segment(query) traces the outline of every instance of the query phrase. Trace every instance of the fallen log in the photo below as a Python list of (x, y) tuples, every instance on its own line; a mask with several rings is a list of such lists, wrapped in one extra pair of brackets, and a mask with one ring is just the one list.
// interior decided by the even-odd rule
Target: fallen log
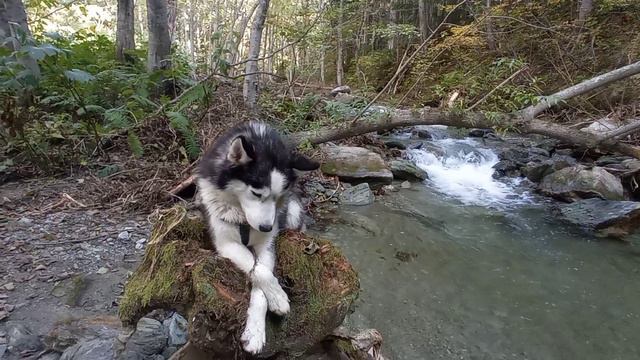
[(497, 127), (521, 133), (538, 134), (558, 139), (578, 147), (603, 150), (620, 153), (640, 159), (640, 147), (619, 142), (614, 139), (606, 139), (574, 129), (546, 121), (536, 119), (525, 121), (516, 115), (505, 114), (489, 117), (481, 113), (473, 112), (449, 111), (438, 109), (425, 108), (417, 110), (408, 110), (404, 109), (390, 110), (383, 116), (379, 116), (375, 119), (361, 120), (357, 126), (334, 129), (323, 129), (316, 131), (296, 133), (290, 136), (294, 143), (308, 142), (314, 145), (379, 131), (387, 131), (400, 127), (407, 127), (419, 125), (442, 125), (465, 128), (492, 128)]
[[(249, 298), (250, 283), (245, 274), (238, 270), (226, 259), (219, 257), (212, 249), (206, 226), (198, 213), (189, 213), (184, 207), (176, 206), (165, 212), (155, 224), (142, 262), (126, 284), (124, 296), (119, 306), (119, 315), (124, 324), (133, 324), (140, 318), (154, 309), (172, 309), (187, 315), (190, 345), (214, 358), (244, 359), (249, 357), (241, 350), (240, 335), (244, 327)], [(358, 294), (359, 284), (357, 275), (347, 260), (331, 243), (296, 232), (287, 232), (279, 237), (277, 243), (277, 264), (276, 273), (291, 302), (291, 313), (279, 319), (269, 316), (267, 320), (267, 345), (260, 357), (267, 357), (276, 354), (302, 354), (329, 336), (342, 322)], [(317, 246), (309, 247), (314, 242)]]

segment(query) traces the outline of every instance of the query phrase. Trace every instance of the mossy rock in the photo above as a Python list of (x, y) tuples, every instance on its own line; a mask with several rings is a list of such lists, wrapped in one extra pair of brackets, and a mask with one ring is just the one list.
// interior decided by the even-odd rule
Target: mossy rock
[[(212, 248), (205, 223), (198, 213), (190, 213), (184, 207), (177, 206), (165, 212), (155, 224), (142, 262), (127, 283), (119, 312), (121, 320), (126, 324), (134, 324), (138, 319), (154, 309), (173, 309), (188, 315), (190, 342), (202, 350), (218, 358), (240, 359), (248, 357), (242, 350), (239, 339), (245, 323), (251, 285), (246, 275), (237, 269), (227, 260), (218, 256)], [(300, 355), (321, 341), (343, 322), (358, 294), (359, 284), (357, 274), (339, 250), (327, 241), (312, 238), (305, 234), (294, 232), (286, 232), (277, 239), (278, 263), (276, 273), (291, 302), (291, 312), (282, 318), (269, 314), (267, 324), (267, 345), (260, 357), (266, 357), (278, 354), (293, 357)], [(308, 248), (318, 249), (310, 254)]]

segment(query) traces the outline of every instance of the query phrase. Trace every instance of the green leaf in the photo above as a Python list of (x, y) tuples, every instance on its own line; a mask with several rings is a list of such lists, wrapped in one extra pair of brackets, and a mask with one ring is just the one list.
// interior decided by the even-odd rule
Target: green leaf
[(138, 136), (134, 131), (130, 130), (127, 137), (129, 147), (135, 157), (140, 157), (144, 154), (143, 146)]
[(69, 80), (76, 81), (84, 83), (91, 81), (95, 79), (95, 77), (89, 73), (78, 69), (74, 69), (70, 70), (65, 70), (64, 73), (65, 75)]

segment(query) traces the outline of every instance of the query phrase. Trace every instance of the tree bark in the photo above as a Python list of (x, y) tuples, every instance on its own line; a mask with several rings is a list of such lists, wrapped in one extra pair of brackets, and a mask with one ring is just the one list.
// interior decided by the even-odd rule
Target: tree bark
[(584, 23), (591, 13), (593, 8), (593, 1), (591, 0), (580, 0), (580, 3), (578, 13), (578, 20), (580, 24)]
[(387, 131), (399, 127), (406, 127), (420, 125), (443, 125), (464, 128), (491, 128), (497, 126), (512, 129), (521, 133), (538, 134), (561, 140), (573, 145), (585, 148), (599, 148), (619, 153), (640, 159), (640, 147), (630, 145), (611, 140), (603, 139), (597, 136), (549, 122), (535, 119), (527, 122), (516, 116), (504, 115), (497, 118), (488, 118), (480, 113), (461, 113), (429, 108), (425, 108), (417, 110), (393, 110), (387, 116), (356, 126), (337, 129), (326, 129), (314, 132), (308, 132), (293, 134), (291, 138), (295, 144), (303, 141), (307, 141), (312, 144), (319, 144), (331, 141), (336, 141), (359, 135), (380, 131)]
[(168, 7), (167, 0), (147, 0), (147, 14), (149, 34), (148, 55), (148, 62), (147, 66), (149, 71), (153, 71), (162, 68), (168, 68), (171, 66), (169, 56), (170, 58), (171, 42), (169, 33), (168, 18)]
[[(11, 36), (20, 40), (23, 36), (30, 37), (31, 35), (28, 25), (27, 15), (23, 4), (21, 0), (5, 0), (0, 3), (0, 38), (3, 39)], [(37, 78), (40, 76), (40, 69), (36, 60), (28, 56), (20, 56), (17, 60)], [(9, 49), (14, 50), (20, 49), (22, 44), (16, 41), (12, 41), (5, 44)]]
[(620, 80), (640, 73), (640, 61), (595, 77), (563, 90), (549, 96), (544, 97), (538, 104), (529, 107), (521, 111), (521, 117), (525, 120), (530, 120), (552, 107), (557, 105), (566, 100), (573, 97), (578, 96), (598, 88)]
[(251, 31), (250, 38), (248, 58), (249, 60), (246, 65), (245, 70), (245, 75), (243, 92), (245, 104), (250, 111), (255, 111), (257, 107), (258, 87), (258, 60), (260, 53), (262, 37), (262, 34), (268, 11), (270, 0), (258, 0), (259, 3)]
[(176, 35), (177, 13), (178, 7), (178, 0), (168, 0), (168, 26), (171, 44), (174, 40)]
[(419, 28), (421, 36), (424, 39), (428, 37), (430, 33), (428, 20), (427, 15), (427, 0), (418, 0), (418, 10)]
[[(490, 16), (485, 19), (485, 24), (487, 44), (490, 50), (494, 52), (497, 48), (494, 31), (493, 26), (493, 21)], [(489, 16), (491, 12), (492, 0), (486, 0), (486, 12)]]
[(135, 39), (134, 4), (134, 0), (118, 0), (117, 13), (116, 49), (116, 59), (121, 62), (125, 62), (126, 60), (125, 56), (127, 50), (135, 49)]
[(344, 71), (343, 66), (343, 32), (342, 34), (343, 27), (342, 25), (344, 16), (343, 15), (344, 8), (343, 5), (343, 0), (340, 0), (338, 23), (336, 28), (337, 34), (337, 39), (336, 62), (336, 82), (339, 87), (343, 84)]

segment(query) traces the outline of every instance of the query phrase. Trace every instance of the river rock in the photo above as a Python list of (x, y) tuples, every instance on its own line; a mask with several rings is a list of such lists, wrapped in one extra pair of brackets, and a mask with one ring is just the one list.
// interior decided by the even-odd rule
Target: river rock
[(136, 360), (138, 355), (150, 356), (163, 353), (162, 352), (167, 345), (167, 340), (168, 338), (161, 323), (157, 320), (146, 317), (142, 317), (137, 323), (135, 332), (131, 336), (127, 342), (122, 357), (123, 360)]
[(605, 200), (597, 198), (580, 200), (570, 204), (561, 205), (560, 210), (564, 219), (572, 223), (596, 231), (597, 235), (620, 238), (631, 233), (640, 226), (640, 202), (626, 201), (617, 201)]
[(484, 129), (474, 128), (476, 129), (472, 129), (468, 132), (468, 136), (471, 137), (478, 137), (480, 138), (492, 133), (494, 133), (494, 130), (492, 129)]
[(580, 165), (574, 166), (562, 169), (544, 177), (540, 185), (540, 190), (543, 194), (569, 202), (578, 200), (582, 198), (587, 198), (598, 197), (610, 200), (623, 200), (624, 198), (622, 182), (619, 179), (602, 168), (596, 167), (589, 169)]
[(411, 132), (412, 137), (420, 139), (432, 140), (432, 136), (431, 133), (427, 130), (426, 129), (414, 128)]
[(394, 160), (389, 163), (389, 167), (393, 175), (395, 180), (421, 181), (428, 179), (428, 175), (426, 171), (423, 170), (416, 166), (413, 162), (406, 160)]
[(188, 324), (187, 320), (178, 313), (174, 313), (170, 319), (168, 319), (168, 331), (169, 335), (168, 344), (170, 346), (181, 346), (187, 343), (187, 330)]
[(11, 353), (17, 355), (33, 354), (43, 349), (44, 345), (38, 336), (32, 333), (31, 330), (24, 325), (16, 322), (7, 322), (7, 350)]
[(330, 94), (331, 96), (335, 96), (340, 93), (344, 93), (349, 94), (351, 93), (351, 89), (350, 87), (346, 85), (341, 85), (343, 86), (339, 86), (331, 90)]
[(340, 202), (345, 205), (361, 206), (373, 204), (375, 197), (368, 184), (366, 183), (362, 183), (357, 185), (350, 187), (344, 190), (340, 195)]
[(56, 352), (50, 352), (38, 358), (37, 360), (58, 360), (61, 358), (61, 354), (60, 354)]
[[(94, 339), (74, 345), (65, 350), (59, 360), (111, 360), (115, 359), (114, 340), (108, 339)], [(137, 360), (139, 358), (133, 358)]]
[(328, 146), (324, 148), (326, 159), (320, 168), (325, 175), (332, 176), (338, 176), (341, 181), (352, 183), (368, 183), (372, 186), (376, 187), (391, 183), (393, 179), (393, 175), (386, 165), (381, 156), (367, 149), (359, 147), (335, 146)]
[(387, 148), (394, 149), (394, 148), (397, 149), (403, 150), (407, 149), (407, 146), (403, 141), (395, 139), (384, 140), (384, 144)]
[(501, 160), (493, 166), (494, 172), (492, 177), (497, 179), (503, 177), (517, 177), (521, 175), (518, 165), (514, 162), (510, 160)]
[(533, 182), (540, 182), (544, 177), (557, 171), (574, 165), (578, 162), (573, 158), (569, 156), (553, 154), (555, 155), (550, 159), (545, 160), (541, 162), (530, 162), (521, 168), (521, 173)]

